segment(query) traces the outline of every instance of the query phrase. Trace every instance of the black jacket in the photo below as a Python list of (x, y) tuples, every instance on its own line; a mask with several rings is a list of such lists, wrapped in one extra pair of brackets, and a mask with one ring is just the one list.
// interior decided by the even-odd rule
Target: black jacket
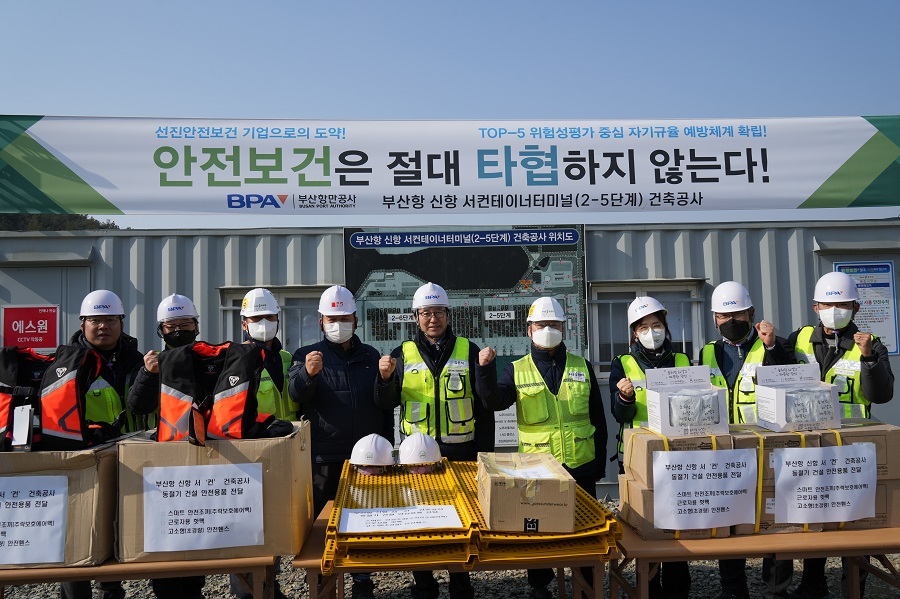
[(136, 338), (123, 333), (114, 349), (109, 351), (102, 351), (90, 344), (85, 337), (83, 331), (79, 330), (70, 337), (69, 344), (94, 350), (101, 356), (103, 365), (101, 369), (100, 376), (113, 387), (123, 402), (124, 407), (126, 403), (126, 390), (134, 382), (138, 371), (143, 365), (143, 355), (137, 348), (138, 343)]
[[(577, 481), (591, 480), (595, 482), (605, 476), (606, 456), (606, 448), (608, 437), (605, 412), (599, 387), (593, 371), (589, 363), (588, 367), (591, 389), (589, 400), (589, 419), (594, 428), (595, 460), (572, 469), (566, 468)], [(533, 360), (549, 391), (554, 394), (558, 394), (565, 368), (567, 354), (564, 342), (558, 346), (553, 356), (546, 350), (536, 347), (532, 342), (530, 352)], [(518, 396), (514, 379), (514, 366), (511, 362), (504, 370), (497, 384), (499, 398), (494, 407), (498, 410), (503, 410), (514, 404)]]
[[(393, 442), (394, 436), (393, 412), (376, 407), (373, 397), (373, 385), (378, 374), (379, 353), (374, 347), (364, 344), (354, 334), (349, 351), (345, 351), (341, 345), (325, 340), (298, 349), (293, 355), (293, 363), (289, 371), (289, 392), (292, 399), (300, 404), (299, 412), (311, 422), (312, 452), (317, 463), (342, 462), (350, 457), (354, 444), (361, 438), (373, 433), (379, 434)], [(322, 352), (323, 368), (316, 376), (310, 377), (305, 366), (306, 355), (314, 351)]]
[[(623, 356), (619, 355), (612, 360), (609, 381), (611, 412), (617, 423), (630, 424), (634, 419), (637, 409), (634, 401), (624, 403), (619, 394), (617, 384), (626, 375), (621, 360)], [(644, 372), (654, 368), (670, 368), (675, 367), (675, 353), (672, 349), (672, 345), (670, 339), (665, 339), (663, 344), (658, 351), (648, 350), (643, 345), (636, 341), (631, 344), (629, 353), (638, 363)]]
[[(480, 367), (478, 363), (479, 346), (469, 340), (469, 371), (475, 374), (473, 389), (473, 410), (475, 421), (474, 441), (455, 444), (445, 444), (438, 440), (442, 455), (450, 460), (475, 461), (479, 452), (491, 452), (495, 451), (494, 434), (494, 418), (493, 413), (485, 399), (496, 391), (496, 359), (485, 367)], [(382, 381), (376, 368), (375, 391), (375, 403), (384, 410), (391, 410), (400, 405), (404, 369), (402, 345), (394, 349), (390, 355), (396, 359), (396, 367), (389, 381)], [(417, 331), (414, 341), (425, 362), (433, 376), (437, 377), (449, 359), (455, 343), (456, 337), (448, 326), (444, 336), (440, 355), (434, 356), (431, 347), (421, 330)]]

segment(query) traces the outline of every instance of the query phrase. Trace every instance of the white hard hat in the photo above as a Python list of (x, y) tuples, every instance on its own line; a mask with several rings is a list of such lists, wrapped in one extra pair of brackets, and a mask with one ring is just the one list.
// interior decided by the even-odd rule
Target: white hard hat
[(449, 300), (446, 292), (442, 286), (429, 282), (417, 288), (414, 295), (412, 307), (413, 310), (428, 307), (450, 307)]
[(353, 294), (346, 288), (339, 285), (335, 285), (325, 290), (321, 295), (318, 310), (323, 315), (335, 316), (338, 315), (351, 315), (355, 313), (357, 308)]
[(735, 281), (728, 281), (722, 283), (715, 288), (712, 295), (712, 304), (711, 311), (717, 313), (730, 313), (742, 311), (753, 307), (752, 301), (746, 288), (741, 284)]
[(562, 307), (556, 299), (551, 297), (540, 297), (533, 302), (528, 311), (526, 322), (553, 321), (565, 322), (566, 318)]
[(240, 314), (243, 317), (248, 317), (260, 315), (264, 315), (279, 314), (280, 308), (274, 296), (268, 289), (260, 288), (255, 288), (248, 292), (243, 299)]
[(180, 318), (191, 318), (198, 319), (199, 316), (193, 303), (188, 297), (178, 294), (172, 294), (161, 301), (157, 309), (157, 319), (159, 323), (169, 320)]
[(430, 464), (441, 460), (441, 453), (437, 442), (433, 437), (421, 432), (416, 432), (403, 440), (399, 448), (399, 463), (404, 465), (421, 464)]
[(813, 299), (818, 302), (838, 303), (849, 301), (858, 301), (859, 297), (856, 283), (853, 278), (843, 272), (835, 271), (823, 275), (817, 282), (815, 287)]
[(86, 295), (81, 303), (80, 316), (107, 315), (117, 315), (124, 316), (125, 312), (123, 304), (121, 300), (116, 294), (111, 291), (105, 290), (95, 290)]
[(655, 313), (662, 312), (664, 316), (668, 312), (659, 301), (652, 297), (648, 296), (639, 296), (629, 305), (627, 313), (629, 327), (646, 316)]
[(362, 466), (389, 466), (394, 464), (393, 457), (393, 448), (390, 442), (385, 438), (375, 433), (373, 433), (359, 440), (353, 447), (350, 460), (351, 464)]

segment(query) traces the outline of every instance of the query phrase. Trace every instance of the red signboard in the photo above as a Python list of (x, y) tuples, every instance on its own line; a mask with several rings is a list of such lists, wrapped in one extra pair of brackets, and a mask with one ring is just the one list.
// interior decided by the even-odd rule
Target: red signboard
[(52, 305), (42, 306), (0, 306), (0, 318), (2, 325), (0, 345), (7, 346), (29, 347), (40, 350), (54, 351), (59, 344), (59, 306)]

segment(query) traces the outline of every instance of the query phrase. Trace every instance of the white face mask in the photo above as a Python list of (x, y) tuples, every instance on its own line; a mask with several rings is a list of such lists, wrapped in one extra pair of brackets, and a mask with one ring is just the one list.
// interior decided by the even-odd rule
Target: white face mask
[(333, 343), (341, 344), (351, 339), (354, 331), (354, 322), (339, 322), (324, 323), (324, 333), (326, 338)]
[(278, 322), (263, 319), (255, 323), (247, 321), (247, 324), (249, 336), (253, 339), (262, 342), (267, 342), (273, 339), (276, 335), (278, 328)]
[(662, 346), (665, 336), (665, 330), (656, 330), (652, 328), (644, 332), (638, 332), (638, 338), (642, 346), (649, 350), (655, 350)]
[(532, 341), (539, 347), (545, 349), (552, 349), (558, 346), (561, 342), (563, 338), (563, 333), (557, 329), (548, 326), (540, 329), (532, 330)]
[(821, 309), (817, 312), (824, 327), (835, 330), (840, 330), (844, 328), (851, 322), (853, 315), (853, 310), (836, 307), (825, 309)]

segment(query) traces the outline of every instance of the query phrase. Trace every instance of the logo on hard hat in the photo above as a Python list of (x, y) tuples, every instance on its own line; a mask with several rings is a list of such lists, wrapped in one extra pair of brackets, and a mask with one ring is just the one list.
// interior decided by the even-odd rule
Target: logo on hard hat
[(94, 305), (93, 309), (110, 309), (111, 307), (111, 305), (102, 304), (101, 304)]
[(242, 300), (242, 309), (246, 309), (248, 305), (249, 301), (249, 300), (245, 298), (245, 299)]
[(424, 459), (425, 459), (427, 454), (425, 450), (421, 450), (418, 454), (418, 457)]
[(331, 307), (334, 308), (341, 308), (344, 306), (344, 302), (340, 301), (334, 301), (331, 303)]
[(366, 460), (370, 461), (374, 460), (374, 456), (375, 457), (373, 452), (368, 452), (365, 454)]
[(722, 303), (723, 306), (736, 305), (738, 304), (738, 301), (736, 300), (730, 300)]
[(839, 295), (837, 296), (842, 295), (843, 292), (841, 291), (826, 291), (825, 295), (828, 296)]
[(184, 309), (184, 307), (182, 306), (174, 306), (167, 308), (168, 313), (169, 312), (176, 311), (180, 311)]
[(650, 305), (648, 304), (643, 304), (636, 309), (640, 310), (646, 308)]
[(427, 295), (423, 298), (426, 299), (440, 299), (440, 296), (436, 294), (432, 295)]

